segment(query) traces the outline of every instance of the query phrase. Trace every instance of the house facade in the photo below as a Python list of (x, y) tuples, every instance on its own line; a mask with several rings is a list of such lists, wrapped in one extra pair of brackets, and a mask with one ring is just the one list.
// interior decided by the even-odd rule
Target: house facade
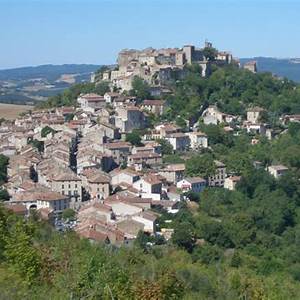
[(202, 148), (207, 148), (208, 146), (208, 138), (206, 134), (201, 132), (191, 132), (187, 133), (190, 139), (190, 145), (191, 149), (196, 150)]
[(178, 182), (182, 180), (184, 176), (185, 166), (185, 164), (172, 164), (168, 165), (159, 171), (159, 174), (164, 177), (166, 178), (167, 182), (176, 184)]
[(267, 168), (267, 169), (269, 173), (277, 179), (279, 178), (288, 172), (288, 168), (286, 166), (282, 165), (272, 165)]
[(165, 137), (165, 138), (172, 146), (174, 151), (184, 151), (188, 149), (190, 145), (190, 140), (188, 136), (183, 133), (174, 133)]
[(99, 109), (103, 108), (106, 106), (106, 102), (103, 96), (98, 95), (98, 94), (91, 93), (89, 94), (83, 94), (78, 97), (77, 101), (80, 105), (81, 109), (88, 112), (94, 112)]
[(176, 186), (181, 190), (184, 192), (193, 191), (191, 192), (199, 193), (203, 191), (206, 186), (206, 180), (200, 177), (187, 177), (178, 182)]
[(52, 190), (53, 190), (60, 193), (60, 194), (68, 196), (70, 200), (70, 207), (75, 208), (79, 207), (82, 201), (82, 188), (81, 179), (75, 174), (61, 174), (56, 177), (54, 177), (51, 183)]
[(223, 187), (224, 185), (225, 180), (226, 176), (226, 165), (219, 161), (214, 161), (216, 167), (216, 171), (215, 175), (211, 176), (208, 178), (208, 182), (209, 186), (216, 187), (214, 186)]

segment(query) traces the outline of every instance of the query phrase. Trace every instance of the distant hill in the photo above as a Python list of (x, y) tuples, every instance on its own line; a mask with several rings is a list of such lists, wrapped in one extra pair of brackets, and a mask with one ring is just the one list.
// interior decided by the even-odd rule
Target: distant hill
[(241, 58), (240, 60), (241, 64), (245, 64), (246, 62), (255, 60), (257, 63), (258, 71), (261, 72), (270, 72), (277, 75), (277, 76), (284, 77), (297, 82), (300, 82), (300, 58), (280, 59), (276, 58), (262, 57), (256, 57), (252, 58)]
[(101, 67), (100, 65), (82, 64), (65, 64), (63, 65), (44, 65), (33, 67), (24, 67), (4, 70), (0, 70), (0, 102), (9, 103), (16, 103), (21, 104), (28, 103), (32, 104), (37, 102), (46, 100), (50, 96), (55, 95), (70, 87), (72, 84), (90, 81), (91, 74)]
[(74, 64), (54, 65), (48, 64), (50, 65), (43, 65), (32, 67), (23, 67), (19, 68), (9, 69), (0, 70), (0, 80), (25, 80), (39, 78), (43, 78), (52, 81), (59, 79), (61, 75), (66, 74), (89, 74), (95, 71), (100, 68), (100, 65), (82, 64)]

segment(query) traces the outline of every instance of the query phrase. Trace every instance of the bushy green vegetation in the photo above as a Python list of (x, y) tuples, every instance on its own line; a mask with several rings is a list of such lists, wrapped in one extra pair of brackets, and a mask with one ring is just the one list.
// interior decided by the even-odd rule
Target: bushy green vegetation
[(147, 83), (141, 78), (137, 76), (135, 76), (132, 83), (132, 90), (130, 91), (130, 95), (138, 98), (138, 100), (150, 99), (150, 91), (149, 93), (150, 87), (148, 83)]
[(38, 105), (38, 108), (48, 108), (66, 106), (76, 106), (77, 102), (76, 101), (78, 96), (82, 93), (96, 93), (100, 95), (104, 95), (106, 92), (110, 91), (109, 84), (108, 82), (101, 82), (96, 84), (94, 83), (82, 83), (73, 85), (73, 86), (59, 94), (48, 98), (48, 100)]
[(158, 139), (157, 142), (161, 145), (161, 149), (162, 155), (169, 155), (173, 153), (174, 151), (173, 152), (173, 147), (168, 140), (164, 139)]
[(131, 143), (132, 145), (137, 146), (141, 146), (142, 144), (141, 140), (142, 140), (140, 131), (138, 130), (134, 130), (131, 132), (126, 134), (126, 141)]
[(4, 190), (1, 186), (0, 188), (0, 201), (8, 201), (10, 198), (9, 194), (5, 188)]
[(199, 118), (200, 114), (209, 104), (218, 106), (222, 112), (233, 114), (239, 114), (244, 115), (249, 105), (257, 105), (268, 109), (270, 115), (279, 115), (283, 113), (300, 113), (300, 87), (294, 83), (285, 79), (281, 80), (272, 77), (271, 73), (264, 73), (254, 74), (246, 70), (242, 70), (233, 65), (222, 67), (213, 66), (213, 73), (207, 78), (202, 78), (196, 68), (192, 67), (187, 68), (188, 73), (185, 79), (177, 82), (173, 85), (174, 94), (167, 97), (168, 102), (171, 108), (166, 116), (170, 119), (177, 119), (179, 114), (182, 118), (189, 119)]
[(35, 148), (41, 153), (44, 151), (44, 142), (42, 141), (36, 140), (38, 139), (32, 139), (34, 140), (29, 140), (28, 143), (29, 144), (33, 146)]
[[(300, 295), (299, 288), (299, 258), (297, 240), (298, 229), (289, 227), (280, 235), (274, 232), (277, 228), (270, 219), (263, 224), (255, 223), (252, 206), (241, 214), (239, 203), (246, 204), (251, 199), (245, 199), (241, 192), (222, 192), (216, 189), (206, 193), (201, 208), (197, 214), (193, 214), (184, 206), (177, 215), (164, 215), (160, 221), (163, 225), (163, 218), (171, 219), (175, 230), (173, 237), (167, 244), (157, 238), (155, 246), (147, 246), (149, 239), (141, 233), (133, 246), (117, 248), (102, 244), (92, 244), (86, 240), (81, 240), (72, 232), (62, 234), (54, 232), (47, 224), (38, 222), (33, 218), (25, 221), (0, 208), (1, 225), (0, 230), (0, 294), (7, 299), (83, 299), (240, 299), (298, 299)], [(211, 212), (205, 207), (209, 201), (215, 206), (215, 210)], [(205, 238), (206, 242), (202, 245), (197, 238)]]
[(65, 220), (74, 220), (75, 216), (75, 211), (73, 209), (69, 208), (65, 209), (62, 213), (62, 218)]
[(0, 154), (0, 202), (9, 200), (9, 195), (6, 189), (5, 190), (2, 186), (7, 180), (7, 169), (9, 161), (8, 157), (7, 157), (4, 155)]
[(208, 154), (203, 154), (205, 155), (195, 155), (186, 161), (186, 169), (185, 171), (188, 176), (199, 176), (208, 179), (208, 177), (215, 174), (216, 168), (212, 155)]
[(169, 164), (173, 164), (184, 163), (184, 159), (177, 153), (173, 154), (165, 155), (163, 158), (163, 162)]
[(52, 128), (48, 126), (45, 126), (41, 131), (41, 137), (45, 138), (49, 133), (52, 133), (53, 134), (57, 132)]
[(6, 181), (7, 177), (7, 168), (9, 160), (8, 157), (4, 156), (5, 155), (0, 154), (0, 185), (1, 185)]

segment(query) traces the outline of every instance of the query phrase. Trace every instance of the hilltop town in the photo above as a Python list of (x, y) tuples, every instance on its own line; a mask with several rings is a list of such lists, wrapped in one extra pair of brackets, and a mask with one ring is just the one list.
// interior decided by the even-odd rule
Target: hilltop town
[(300, 61), (298, 36), (300, 1), (276, 1), (124, 0), (88, 1), (82, 0), (0, 1), (1, 22), (0, 91), (0, 300), (300, 300)]
[(205, 42), (204, 48), (198, 48), (192, 45), (187, 45), (180, 48), (155, 49), (149, 48), (143, 50), (127, 49), (122, 50), (118, 55), (116, 68), (112, 70), (107, 70), (99, 74), (92, 75), (92, 82), (99, 80), (108, 80), (117, 89), (123, 91), (128, 91), (132, 89), (132, 81), (136, 75), (151, 85), (152, 93), (160, 94), (162, 87), (169, 84), (174, 78), (179, 79), (183, 78), (186, 74), (184, 66), (195, 63), (201, 67), (203, 77), (208, 76), (211, 72), (211, 68), (212, 64), (223, 65), (235, 62), (231, 53), (225, 51), (221, 52), (216, 50), (210, 42)]
[[(167, 121), (162, 118), (168, 109), (168, 103), (161, 98), (155, 99), (154, 96), (161, 96), (176, 72), (176, 79), (184, 78), (187, 65), (197, 65), (201, 67), (200, 77), (208, 77), (211, 73), (212, 66), (239, 65), (229, 52), (217, 52), (210, 43), (206, 43), (205, 48), (199, 50), (193, 46), (185, 46), (181, 49), (170, 49), (122, 50), (118, 57), (118, 70), (106, 70), (101, 73), (101, 81), (109, 81), (111, 90), (101, 95), (93, 93), (81, 93), (76, 100), (76, 106), (70, 107), (65, 106), (41, 110), (34, 110), (19, 117), (13, 122), (3, 121), (0, 128), (0, 153), (8, 157), (7, 181), (2, 187), (8, 192), (7, 207), (19, 214), (28, 216), (32, 210), (36, 210), (41, 218), (47, 220), (59, 230), (73, 229), (81, 236), (94, 241), (103, 241), (115, 244), (127, 243), (135, 239), (140, 231), (153, 235), (161, 235), (168, 241), (174, 229), (168, 227), (157, 229), (157, 220), (163, 211), (173, 214), (179, 212), (182, 202), (201, 198), (201, 193), (208, 187), (216, 187), (233, 190), (242, 179), (240, 171), (228, 170), (225, 162), (214, 159), (211, 163), (212, 171), (198, 175), (187, 169), (188, 162), (197, 153), (213, 152), (214, 141), (210, 140), (211, 136), (200, 130), (199, 123), (178, 125), (175, 121)], [(262, 137), (271, 140), (280, 133), (262, 118), (266, 112), (264, 108), (249, 105), (246, 116), (224, 113), (215, 105), (209, 105), (201, 112), (200, 121), (204, 126), (222, 126), (224, 135), (234, 136), (242, 133), (248, 136), (250, 145), (259, 144)], [(150, 99), (142, 99), (125, 93), (132, 89), (132, 84), (137, 77), (148, 84)], [(270, 164), (264, 166), (263, 162), (253, 161), (255, 168), (264, 167), (275, 178), (280, 178), (290, 169), (282, 164)], [(299, 122), (299, 115), (282, 115), (281, 121), (283, 125), (289, 122)], [(61, 217), (65, 211), (72, 211), (72, 222), (63, 223)], [(244, 67), (249, 71), (256, 73), (256, 64), (251, 62)], [(179, 162), (168, 162), (168, 158), (181, 155)], [(157, 121), (151, 125), (149, 119), (154, 116)]]
[(270, 73), (257, 73), (256, 61), (250, 61), (242, 66), (228, 51), (218, 51), (207, 41), (202, 49), (190, 45), (174, 49), (121, 50), (117, 59), (118, 65), (102, 67), (92, 75), (91, 82), (76, 84), (13, 120), (0, 119), (0, 245), (1, 270), (0, 281), (5, 287), (5, 298), (14, 299), (16, 285), (21, 290), (20, 295), (49, 294), (49, 299), (172, 299), (202, 299), (255, 299), (272, 298), (274, 294), (290, 299), (298, 299), (299, 266), (298, 262), (300, 173), (300, 86), (294, 82), (274, 76)]

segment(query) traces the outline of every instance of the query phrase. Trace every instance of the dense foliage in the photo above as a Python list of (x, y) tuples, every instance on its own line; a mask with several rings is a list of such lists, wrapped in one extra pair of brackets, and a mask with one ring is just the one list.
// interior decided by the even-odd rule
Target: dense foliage
[(168, 140), (164, 139), (158, 139), (157, 142), (159, 143), (161, 147), (161, 151), (162, 155), (169, 155), (173, 153), (173, 147)]
[(213, 73), (207, 78), (202, 78), (199, 74), (199, 69), (192, 67), (188, 67), (188, 74), (184, 80), (178, 81), (173, 85), (174, 94), (167, 97), (170, 106), (170, 110), (166, 116), (170, 119), (174, 119), (179, 116), (189, 119), (198, 118), (203, 110), (210, 104), (216, 104), (222, 112), (236, 115), (237, 114), (244, 115), (249, 105), (257, 105), (268, 109), (270, 113), (270, 117), (284, 113), (300, 113), (300, 87), (292, 82), (285, 79), (280, 80), (275, 78), (269, 73), (264, 73), (254, 74), (246, 70), (242, 70), (233, 65), (223, 67), (217, 67), (213, 66)]
[[(81, 240), (71, 232), (62, 234), (54, 232), (48, 225), (35, 221), (34, 216), (27, 221), (20, 219), (1, 208), (0, 213), (0, 270), (0, 292), (6, 299), (30, 299), (35, 298), (68, 299), (196, 299), (300, 299), (299, 277), (299, 202), (300, 190), (292, 175), (276, 181), (261, 168), (252, 174), (245, 175), (245, 180), (235, 192), (216, 188), (203, 191), (199, 207), (189, 208), (183, 204), (178, 214), (163, 213), (159, 220), (159, 227), (171, 227), (175, 229), (172, 239), (167, 243), (162, 239), (154, 239), (140, 233), (134, 245), (118, 248), (100, 244), (92, 244), (85, 240)], [(149, 241), (156, 244), (153, 246), (148, 245)]]
[(132, 145), (137, 146), (141, 146), (142, 144), (142, 140), (141, 135), (139, 131), (140, 130), (134, 130), (131, 132), (126, 134), (126, 141), (131, 143)]
[(73, 85), (73, 86), (59, 94), (48, 98), (48, 100), (38, 105), (39, 108), (48, 108), (66, 106), (76, 106), (77, 104), (77, 97), (82, 93), (95, 93), (103, 96), (106, 92), (110, 91), (109, 85), (108, 82), (101, 82), (96, 84), (94, 83), (82, 83)]
[(7, 181), (7, 169), (9, 161), (8, 157), (7, 157), (4, 155), (0, 154), (0, 202), (9, 200), (9, 195), (6, 189), (4, 189), (2, 185)]
[(140, 100), (149, 99), (150, 97), (150, 87), (147, 82), (146, 82), (141, 78), (137, 76), (135, 76), (132, 82), (132, 89), (130, 92), (131, 96), (135, 96), (136, 97)]
[(208, 177), (215, 174), (216, 168), (212, 155), (206, 154), (202, 155), (195, 155), (186, 161), (186, 174), (189, 176), (199, 176), (208, 179)]
[(52, 128), (48, 126), (44, 126), (46, 127), (42, 128), (41, 133), (41, 137), (45, 138), (49, 133), (52, 133), (53, 134), (57, 132)]
[(8, 162), (8, 160), (9, 162), (8, 157), (4, 156), (5, 155), (0, 154), (0, 185), (4, 183), (6, 181), (7, 177), (7, 170)]

